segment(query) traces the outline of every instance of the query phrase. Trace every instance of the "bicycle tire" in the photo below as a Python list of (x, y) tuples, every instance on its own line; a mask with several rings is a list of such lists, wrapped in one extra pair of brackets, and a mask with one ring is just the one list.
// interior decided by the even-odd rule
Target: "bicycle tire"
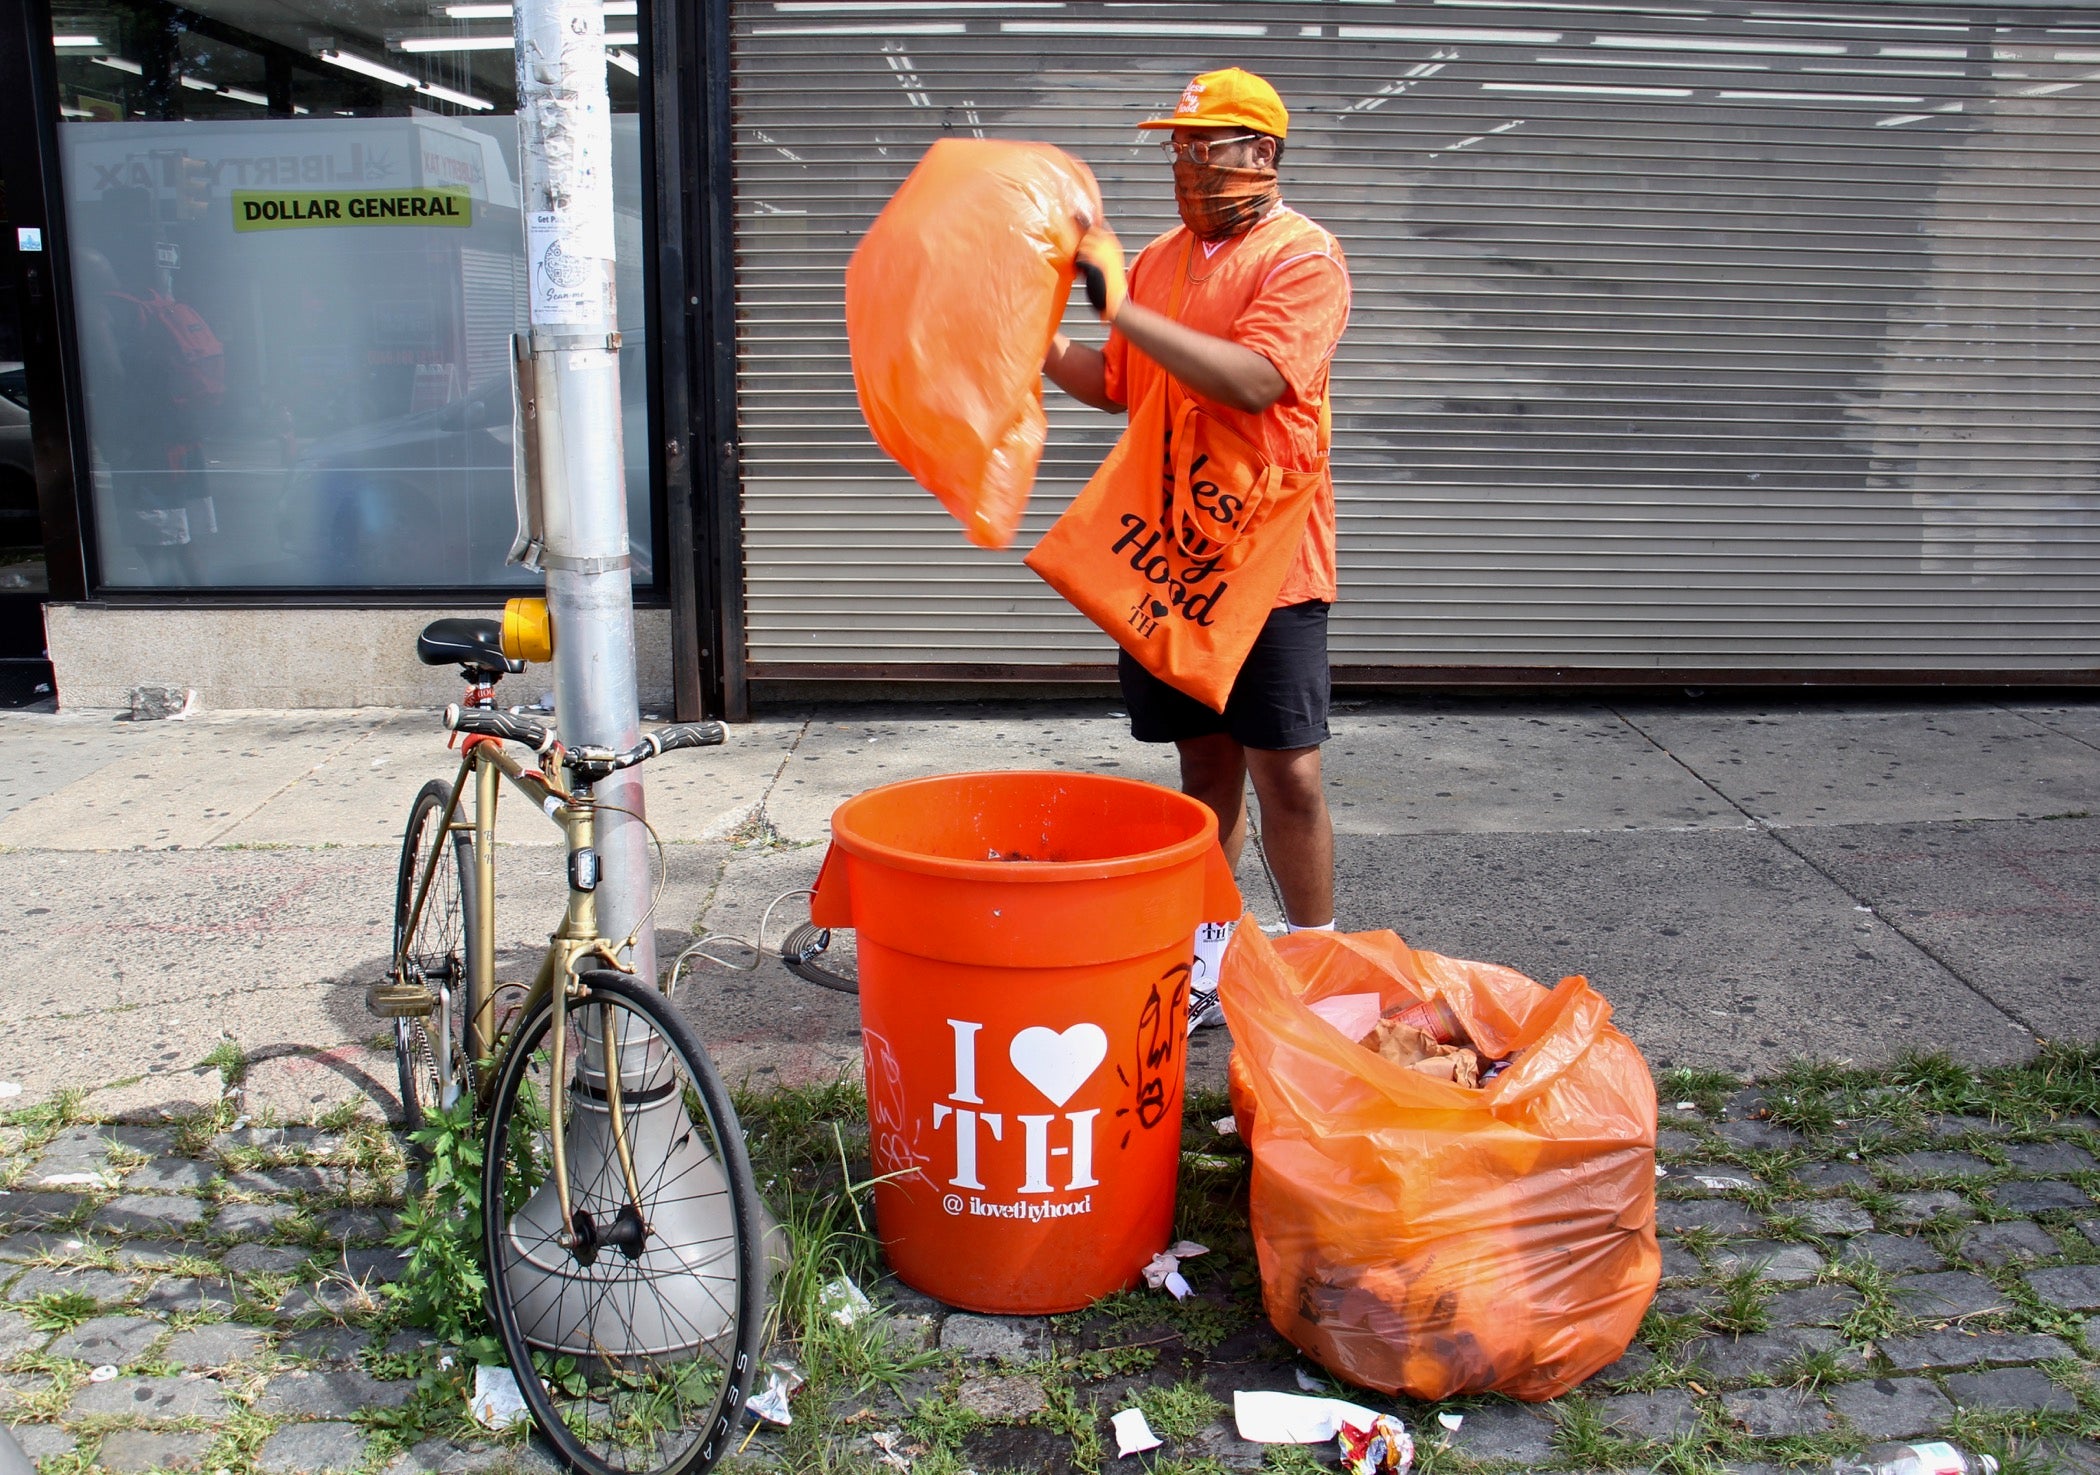
[[(502, 1052), (488, 1117), (483, 1173), (483, 1245), (494, 1321), (508, 1361), (537, 1427), (570, 1468), (585, 1475), (700, 1475), (728, 1451), (758, 1364), (766, 1291), (758, 1200), (730, 1095), (687, 1023), (662, 994), (616, 972), (584, 973), (581, 995), (566, 1006), (570, 1077), (562, 1094), (574, 1224), (614, 1236), (586, 1249), (567, 1247), (552, 1178), (546, 1103), (556, 1100), (551, 1074), (552, 1000), (540, 1003)], [(611, 1134), (601, 1041), (609, 1031), (621, 1046), (622, 1112), (642, 1201), (631, 1206)], [(633, 1250), (622, 1248), (615, 1233), (625, 1222)]]
[[(449, 1084), (469, 1084), (465, 1047), (466, 1022), (475, 1004), (469, 951), (478, 923), (478, 901), (474, 889), (474, 842), (469, 831), (446, 831), (443, 820), (453, 791), (445, 781), (431, 781), (417, 795), (405, 830), (398, 872), (394, 925), (394, 958), (397, 977), (425, 982), (439, 1002), (433, 1015), (395, 1019), (395, 1044), (404, 1133), (421, 1127), (428, 1108), (441, 1103)], [(450, 840), (451, 856), (441, 859), (413, 939), (406, 935), (416, 889), (431, 847)], [(439, 1065), (436, 1034), (441, 1020), (449, 1037), (449, 1068)]]

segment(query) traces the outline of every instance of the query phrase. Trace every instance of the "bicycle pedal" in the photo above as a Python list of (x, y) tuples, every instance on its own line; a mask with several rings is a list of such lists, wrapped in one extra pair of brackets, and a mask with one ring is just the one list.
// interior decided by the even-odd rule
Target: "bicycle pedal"
[(438, 1000), (426, 985), (389, 979), (373, 985), (367, 991), (366, 1000), (369, 1011), (380, 1018), (422, 1018), (434, 1014)]

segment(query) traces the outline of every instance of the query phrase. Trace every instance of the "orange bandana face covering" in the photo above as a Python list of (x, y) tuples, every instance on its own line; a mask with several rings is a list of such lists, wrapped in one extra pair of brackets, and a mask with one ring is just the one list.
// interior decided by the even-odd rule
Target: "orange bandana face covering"
[(1209, 243), (1240, 235), (1262, 218), (1281, 199), (1275, 168), (1234, 167), (1219, 164), (1199, 165), (1183, 157), (1174, 163), (1175, 200), (1181, 220), (1194, 235)]

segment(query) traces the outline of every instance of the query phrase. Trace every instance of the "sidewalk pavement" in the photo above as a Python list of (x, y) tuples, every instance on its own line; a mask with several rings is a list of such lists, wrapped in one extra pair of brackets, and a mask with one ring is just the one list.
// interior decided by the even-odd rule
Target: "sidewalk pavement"
[[(1570, 695), (1517, 701), (1425, 696), (1342, 702), (1325, 755), (1337, 830), (1339, 923), (1348, 930), (1392, 928), (1417, 947), (1510, 965), (1542, 981), (1586, 974), (1657, 1069), (1683, 1064), (1757, 1076), (1801, 1056), (1878, 1064), (1907, 1049), (1942, 1049), (1972, 1065), (2025, 1059), (2038, 1038), (2093, 1038), (2100, 1019), (2100, 698), (1653, 697), (1624, 701)], [(95, 1088), (97, 1115), (137, 1115), (217, 1098), (217, 1074), (201, 1064), (227, 1038), (247, 1053), (252, 1107), (300, 1119), (358, 1095), (389, 1104), (394, 1072), (362, 993), (385, 969), (401, 822), (418, 787), (452, 768), (434, 713), (362, 709), (336, 712), (233, 712), (136, 725), (103, 713), (0, 713), (0, 882), (14, 901), (0, 1075), (29, 1105), (65, 1087)], [(910, 777), (978, 768), (1073, 768), (1172, 783), (1169, 754), (1131, 741), (1117, 708), (1104, 702), (780, 709), (735, 729), (725, 748), (671, 755), (646, 769), (648, 813), (668, 845), (658, 953), (667, 962), (700, 930), (752, 940), (775, 898), (766, 947), (803, 916), (836, 804), (867, 787)], [(730, 1080), (805, 1082), (858, 1068), (855, 1000), (800, 982), (769, 959), (750, 972), (703, 964), (682, 998)], [(525, 977), (561, 903), (555, 827), (512, 805), (499, 855), (499, 977)], [(1274, 890), (1252, 845), (1239, 876), (1256, 918), (1280, 919)], [(1213, 1030), (1192, 1051), (1193, 1083), (1221, 1083), (1227, 1043)], [(850, 964), (851, 935), (840, 935), (832, 961)]]
[[(196, 1468), (246, 1475), (554, 1473), (543, 1445), (475, 1438), (430, 1344), (385, 1301), (406, 1174), (372, 1107), (391, 1108), (393, 1065), (361, 1000), (388, 947), (398, 827), (417, 788), (448, 765), (429, 713), (237, 713), (140, 726), (91, 715), (0, 715), (0, 874), (10, 886), (13, 1026), (0, 1045), (0, 1175), (0, 1416), (49, 1475)], [(1804, 1054), (1882, 1065), (1903, 1049), (1943, 1049), (1973, 1065), (2026, 1059), (2039, 1036), (2093, 1040), (2100, 961), (2100, 702), (1413, 700), (1346, 704), (1330, 751), (1345, 928), (1395, 927), (1421, 947), (1595, 980), (1652, 1062), (1764, 1076)], [(1663, 1288), (1633, 1347), (1576, 1395), (1535, 1406), (1481, 1399), (1435, 1408), (1343, 1390), (1404, 1418), (1446, 1471), (1658, 1469), (1778, 1475), (1874, 1438), (1979, 1437), (2026, 1472), (2100, 1475), (2100, 1118), (2007, 1093), (1982, 1107), (1935, 1069), (1893, 1089), (1877, 1074), (1829, 1075), (1784, 1097), (1679, 1074), (1661, 1105)], [(869, 1287), (896, 1348), (936, 1354), (903, 1385), (807, 1389), (790, 1430), (752, 1430), (724, 1470), (885, 1469), (895, 1448), (935, 1469), (1101, 1469), (1110, 1410), (1149, 1407), (1176, 1469), (1256, 1471), (1269, 1457), (1232, 1432), (1235, 1389), (1296, 1390), (1311, 1370), (1262, 1318), (1237, 1146), (1190, 1122), (1181, 1227), (1210, 1222), (1190, 1301), (1123, 1296), (1074, 1318), (992, 1318), (951, 1311), (889, 1280)], [(833, 805), (872, 783), (969, 767), (1065, 766), (1170, 780), (1162, 755), (1131, 745), (1108, 704), (809, 710), (738, 727), (730, 747), (652, 765), (648, 810), (671, 844), (659, 952), (668, 960), (697, 928), (752, 938), (768, 902), (811, 884)], [(799, 982), (770, 961), (749, 972), (708, 966), (682, 995), (731, 1080), (809, 1082), (856, 1070), (855, 1001)], [(502, 972), (522, 974), (561, 897), (552, 830), (515, 805), (500, 867)], [(89, 1091), (76, 1124), (8, 1112), (73, 1086)], [(1192, 1049), (1192, 1082), (1221, 1086), (1227, 1040), (1208, 1030)], [(1252, 854), (1240, 880), (1257, 919), (1276, 920), (1275, 897)], [(801, 917), (790, 894), (764, 940)]]

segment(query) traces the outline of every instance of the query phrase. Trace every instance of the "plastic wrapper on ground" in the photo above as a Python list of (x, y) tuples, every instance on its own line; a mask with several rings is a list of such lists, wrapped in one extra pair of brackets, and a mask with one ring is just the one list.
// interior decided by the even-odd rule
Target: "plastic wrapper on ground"
[(847, 329), (860, 405), (877, 443), (960, 520), (971, 542), (1001, 549), (1014, 539), (1046, 441), (1040, 370), (1069, 298), (1080, 217), (1102, 219), (1099, 191), (1088, 167), (1047, 144), (948, 137), (934, 144), (876, 219), (849, 261), (846, 276)]
[[(1250, 1213), (1269, 1317), (1279, 1332), (1335, 1374), (1357, 1384), (1429, 1401), (1489, 1390), (1532, 1401), (1559, 1396), (1615, 1360), (1631, 1341), (1659, 1282), (1660, 1256), (1654, 1226), (1655, 1099), (1640, 1051), (1610, 1023), (1611, 1007), (1580, 977), (1547, 989), (1508, 969), (1414, 951), (1392, 933), (1299, 933), (1273, 941), (1243, 925), (1226, 957), (1219, 992), (1235, 1044), (1230, 1070), (1235, 1115), (1254, 1159)], [(1484, 1058), (1515, 1057), (1507, 1069), (1479, 1089), (1428, 1078), (1368, 1051), (1312, 1010), (1316, 1000), (1375, 991), (1387, 1013), (1418, 1000), (1443, 1001)]]

